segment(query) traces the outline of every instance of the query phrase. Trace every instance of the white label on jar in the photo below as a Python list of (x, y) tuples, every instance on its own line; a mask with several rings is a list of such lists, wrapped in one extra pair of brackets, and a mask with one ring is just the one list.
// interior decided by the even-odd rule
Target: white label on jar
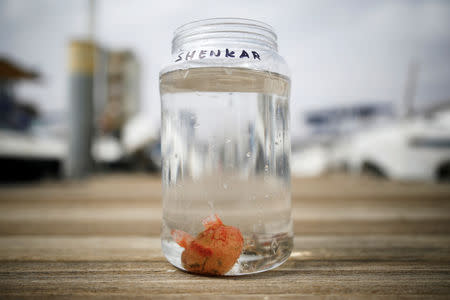
[(175, 62), (194, 60), (209, 58), (223, 58), (238, 59), (242, 59), (261, 60), (259, 53), (257, 51), (240, 49), (241, 50), (233, 50), (226, 48), (224, 49), (199, 49), (188, 51), (180, 51), (176, 57)]

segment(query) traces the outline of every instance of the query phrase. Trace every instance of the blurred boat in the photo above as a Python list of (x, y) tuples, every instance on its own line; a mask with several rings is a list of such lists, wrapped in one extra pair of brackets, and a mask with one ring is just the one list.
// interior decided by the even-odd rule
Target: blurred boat
[(354, 136), (346, 146), (341, 145), (336, 147), (338, 149), (343, 147), (347, 148), (347, 155), (342, 159), (354, 173), (366, 172), (396, 180), (421, 180), (425, 181), (438, 180), (450, 180), (450, 121), (450, 111), (438, 117), (432, 119), (418, 118), (398, 122), (384, 127), (362, 132)]
[(66, 145), (61, 139), (39, 136), (10, 130), (0, 129), (0, 165), (2, 166), (0, 173), (0, 182), (12, 182), (16, 181), (37, 179), (45, 176), (60, 177), (62, 162), (66, 154)]
[[(372, 118), (369, 123), (366, 117), (360, 125), (354, 122), (361, 118), (350, 118), (353, 123), (352, 130), (348, 132), (348, 126), (344, 126), (345, 131), (340, 128), (350, 122), (340, 114), (338, 119), (327, 111), (327, 117), (315, 118), (315, 124), (320, 123), (321, 132), (313, 134), (309, 140), (303, 141), (300, 147), (294, 147), (292, 155), (292, 172), (294, 176), (317, 176), (329, 171), (340, 170), (348, 170), (353, 173), (358, 174), (366, 173), (377, 176), (395, 180), (410, 181), (450, 181), (450, 101), (444, 101), (423, 109), (421, 113), (407, 118), (383, 118), (381, 123), (379, 118)], [(327, 119), (333, 119), (332, 123), (328, 123)], [(327, 130), (328, 126), (333, 131)]]
[(39, 112), (35, 106), (22, 100), (19, 102), (14, 93), (14, 86), (19, 82), (23, 80), (35, 80), (39, 78), (39, 74), (34, 71), (26, 69), (8, 59), (0, 58), (0, 166), (0, 182), (10, 182), (34, 179), (47, 175), (58, 176), (60, 171), (62, 159), (64, 159), (66, 148), (62, 140), (54, 137), (37, 134), (33, 130), (33, 126), (41, 117)]

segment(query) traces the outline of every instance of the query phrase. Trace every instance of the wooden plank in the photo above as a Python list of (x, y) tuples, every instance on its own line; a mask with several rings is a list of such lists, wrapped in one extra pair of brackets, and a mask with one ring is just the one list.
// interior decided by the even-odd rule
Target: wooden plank
[[(378, 220), (382, 219), (387, 220), (403, 219), (407, 220), (440, 219), (450, 219), (450, 200), (429, 201), (425, 200), (417, 203), (413, 201), (400, 203), (392, 198), (390, 203), (371, 202), (362, 200), (356, 201), (328, 202), (293, 198), (293, 216), (299, 220)], [(127, 201), (123, 200), (121, 205), (116, 205), (112, 203), (107, 206), (84, 205), (84, 203), (73, 204), (65, 206), (60, 203), (56, 205), (38, 205), (40, 203), (9, 205), (0, 204), (0, 220), (4, 221), (25, 220), (86, 220), (99, 219), (106, 220), (110, 219), (119, 220), (137, 220), (160, 219), (162, 214), (160, 199), (147, 199), (153, 206), (139, 205), (127, 205)]]
[[(55, 202), (76, 200), (88, 203), (92, 201), (97, 204), (103, 201), (113, 201), (120, 202), (126, 199), (132, 203), (136, 201), (147, 203), (149, 199), (161, 199), (161, 183), (160, 178), (146, 175), (118, 176), (96, 176), (93, 180), (76, 183), (49, 183), (37, 185), (11, 186), (0, 187), (0, 202), (23, 201), (32, 202), (37, 200), (42, 201)], [(316, 201), (322, 199), (335, 199), (339, 201), (350, 199), (375, 199), (388, 201), (392, 198), (410, 202), (414, 199), (450, 199), (450, 185), (446, 184), (424, 183), (403, 183), (357, 177), (341, 176), (329, 176), (315, 179), (297, 178), (292, 178), (292, 194), (294, 199), (308, 199)]]
[[(33, 197), (22, 195), (5, 196), (0, 188), (0, 209), (16, 208), (76, 208), (80, 207), (89, 208), (152, 208), (157, 209), (161, 207), (162, 201), (161, 196), (154, 195), (150, 196), (145, 195), (123, 196), (125, 197), (90, 195), (82, 196), (78, 195), (74, 197), (67, 195), (56, 197), (46, 196), (44, 192), (40, 197)], [(418, 207), (431, 208), (439, 206), (443, 206), (450, 212), (450, 194), (445, 194), (429, 195), (425, 196), (412, 194), (408, 195), (385, 196), (379, 195), (343, 196), (293, 196), (292, 201), (294, 207), (323, 208), (337, 207), (337, 208), (358, 206), (371, 207), (391, 207), (396, 208), (408, 206), (409, 207)]]
[[(66, 221), (62, 220), (56, 221), (43, 220), (32, 221), (24, 220), (4, 222), (0, 220), (0, 235), (8, 236), (13, 235), (37, 235), (42, 234), (54, 236), (62, 235), (85, 236), (144, 236), (159, 235), (161, 223), (160, 220), (146, 220), (142, 221), (128, 220), (122, 221), (110, 220)], [(332, 234), (339, 235), (351, 234), (355, 235), (376, 234), (407, 234), (411, 233), (422, 234), (450, 234), (450, 220), (446, 219), (422, 220), (380, 220), (376, 221), (354, 220), (314, 220), (306, 221), (294, 219), (294, 232), (298, 235), (328, 235)]]
[(412, 269), (410, 263), (383, 264), (378, 262), (366, 262), (363, 267), (353, 262), (346, 263), (340, 262), (339, 266), (326, 261), (302, 262), (301, 269), (294, 265), (295, 261), (290, 261), (280, 268), (267, 272), (245, 277), (221, 278), (214, 278), (193, 275), (172, 269), (168, 269), (167, 263), (163, 262), (81, 262), (47, 263), (9, 262), (0, 274), (0, 288), (3, 295), (100, 295), (107, 296), (111, 295), (134, 296), (168, 294), (221, 294), (236, 295), (249, 294), (270, 295), (285, 294), (340, 295), (448, 295), (450, 286), (448, 269), (442, 269), (432, 265), (419, 265)]
[[(352, 235), (340, 236), (296, 236), (294, 240), (294, 250), (291, 256), (297, 260), (352, 260), (356, 261), (369, 259), (375, 260), (422, 261), (439, 261), (443, 263), (450, 261), (450, 235), (413, 235), (380, 235), (360, 236), (356, 237)], [(62, 236), (57, 237), (43, 236), (16, 236), (8, 237), (2, 236), (0, 240), (0, 261), (15, 261), (19, 260), (44, 261), (77, 261), (146, 260), (163, 260), (159, 237), (84, 237)]]

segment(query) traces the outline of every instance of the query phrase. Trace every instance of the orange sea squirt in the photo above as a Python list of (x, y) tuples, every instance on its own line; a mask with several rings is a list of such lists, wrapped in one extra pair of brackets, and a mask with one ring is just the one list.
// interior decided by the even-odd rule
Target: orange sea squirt
[(187, 271), (195, 273), (213, 275), (223, 275), (229, 271), (236, 262), (240, 255), (243, 247), (243, 238), (239, 229), (235, 227), (224, 225), (216, 214), (203, 219), (202, 223), (206, 229), (199, 233), (196, 238), (181, 230), (172, 230), (171, 234), (174, 239), (181, 247), (185, 248), (181, 257), (182, 265)]

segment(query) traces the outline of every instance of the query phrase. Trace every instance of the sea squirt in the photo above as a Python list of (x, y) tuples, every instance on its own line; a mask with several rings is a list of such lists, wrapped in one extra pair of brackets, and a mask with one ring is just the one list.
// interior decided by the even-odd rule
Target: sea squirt
[(199, 233), (195, 238), (186, 232), (176, 229), (171, 232), (172, 236), (177, 243), (185, 249), (182, 254), (181, 261), (184, 269), (190, 272), (201, 274), (214, 275), (224, 275), (231, 269), (238, 259), (242, 251), (243, 245), (243, 236), (238, 228), (231, 226), (224, 225), (218, 216), (215, 214), (206, 218), (201, 222), (206, 229)]

